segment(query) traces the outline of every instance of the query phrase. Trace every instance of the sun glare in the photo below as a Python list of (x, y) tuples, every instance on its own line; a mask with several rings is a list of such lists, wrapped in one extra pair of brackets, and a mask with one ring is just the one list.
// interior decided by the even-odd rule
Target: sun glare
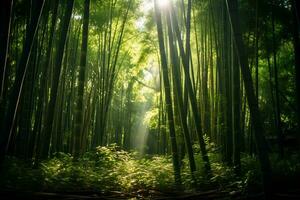
[[(147, 13), (151, 10), (153, 9), (153, 0), (142, 0), (142, 2), (139, 7), (140, 11), (143, 13)], [(171, 0), (157, 0), (157, 3), (159, 7), (163, 9), (169, 7), (170, 5)]]
[(140, 10), (144, 13), (148, 13), (152, 8), (153, 10), (153, 2), (148, 0), (144, 0), (140, 6)]
[(140, 29), (138, 30), (143, 30), (144, 29), (146, 20), (145, 17), (141, 17), (137, 19), (135, 23), (136, 28)]
[(158, 0), (158, 4), (160, 8), (167, 8), (169, 6), (170, 2), (170, 0)]

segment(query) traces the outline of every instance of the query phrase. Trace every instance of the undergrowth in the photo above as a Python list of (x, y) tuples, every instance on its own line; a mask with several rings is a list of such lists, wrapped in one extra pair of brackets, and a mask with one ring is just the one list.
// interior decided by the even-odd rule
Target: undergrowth
[[(105, 193), (112, 191), (118, 191), (128, 193), (134, 192), (140, 190), (149, 190), (170, 191), (174, 190), (173, 171), (171, 156), (148, 156), (144, 159), (136, 152), (127, 152), (114, 145), (106, 147), (98, 147), (95, 151), (91, 151), (84, 154), (78, 161), (74, 162), (71, 155), (63, 153), (56, 153), (52, 158), (42, 162), (35, 168), (32, 164), (13, 157), (6, 157), (1, 174), (0, 187), (4, 189), (34, 191), (69, 192), (89, 191)], [(201, 190), (214, 189), (218, 188), (224, 190), (238, 191), (245, 194), (251, 192), (260, 190), (261, 185), (259, 169), (259, 165), (256, 159), (247, 155), (242, 156), (242, 175), (239, 177), (236, 176), (233, 169), (219, 162), (221, 156), (217, 153), (212, 151), (209, 154), (213, 175), (209, 179), (203, 171), (203, 163), (198, 152), (195, 157), (198, 169), (195, 173), (193, 180), (189, 170), (188, 160), (185, 158), (182, 163), (182, 177), (183, 189), (186, 191), (192, 191), (196, 188)], [(290, 159), (276, 163), (273, 159), (275, 173), (284, 174), (290, 176), (300, 171), (300, 164), (295, 164), (296, 161)]]

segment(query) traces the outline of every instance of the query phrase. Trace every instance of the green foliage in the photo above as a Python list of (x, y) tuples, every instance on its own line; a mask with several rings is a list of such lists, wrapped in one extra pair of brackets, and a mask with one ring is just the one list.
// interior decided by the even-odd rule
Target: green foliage
[(209, 180), (208, 177), (204, 170), (204, 164), (202, 159), (200, 153), (195, 154), (195, 162), (198, 164), (197, 169), (195, 173), (194, 172), (195, 181), (196, 182), (194, 182), (190, 173), (190, 171), (188, 163), (188, 158), (186, 157), (183, 161), (182, 177), (184, 186), (188, 189), (192, 189), (195, 185), (203, 190), (207, 189), (218, 188), (225, 188), (240, 180), (235, 175), (233, 169), (220, 162), (220, 155), (217, 153), (209, 153), (209, 158), (211, 162), (211, 164), (213, 175), (211, 176)]
[[(111, 191), (119, 191), (127, 193), (131, 193), (140, 190), (154, 190), (167, 191), (174, 190), (174, 182), (172, 162), (170, 156), (145, 156), (142, 159), (138, 152), (128, 152), (121, 150), (117, 145), (111, 145), (107, 147), (98, 147), (93, 151), (85, 153), (78, 161), (74, 162), (71, 154), (57, 153), (52, 158), (42, 162), (37, 167), (28, 162), (11, 157), (6, 158), (1, 174), (0, 187), (3, 189), (35, 191), (67, 192), (90, 191), (105, 193)], [(203, 190), (219, 188), (223, 190), (234, 191), (239, 191), (246, 195), (250, 193), (260, 192), (262, 187), (259, 163), (255, 157), (247, 155), (242, 155), (241, 161), (242, 165), (242, 172), (240, 177), (236, 176), (232, 167), (228, 166), (221, 162), (220, 154), (215, 151), (210, 150), (209, 155), (213, 174), (209, 181), (203, 169), (204, 164), (200, 154), (196, 152), (195, 159), (198, 168), (194, 174), (194, 180), (191, 176), (187, 156), (182, 160), (181, 169), (183, 187), (185, 191), (190, 191), (196, 188)], [(295, 185), (300, 175), (300, 163), (296, 155), (280, 160), (274, 154), (271, 158), (274, 174), (274, 188), (277, 182), (280, 186), (283, 180), (295, 180), (290, 183)], [(209, 139), (206, 137), (206, 143)]]
[[(217, 147), (215, 143), (211, 141), (211, 140), (208, 135), (204, 134), (203, 137), (207, 150), (212, 153), (217, 151)], [(199, 143), (195, 143), (194, 142), (193, 147), (194, 152), (199, 153), (200, 153), (200, 147)]]
[(148, 124), (148, 127), (151, 129), (157, 129), (158, 127), (158, 121), (159, 109), (157, 108), (155, 108), (147, 112), (146, 113), (144, 119), (144, 124)]
[[(174, 189), (174, 182), (172, 162), (170, 156), (156, 156), (142, 157), (136, 152), (128, 152), (121, 150), (117, 145), (113, 145), (106, 147), (97, 147), (95, 151), (85, 153), (78, 161), (74, 162), (71, 154), (57, 153), (51, 159), (41, 162), (38, 168), (33, 169), (31, 164), (14, 158), (7, 158), (3, 172), (4, 178), (1, 182), (0, 186), (5, 188), (7, 187), (15, 189), (36, 190), (65, 192), (84, 191), (89, 191), (106, 192), (116, 190), (124, 192), (133, 192), (141, 189), (146, 190), (152, 189), (165, 191)], [(198, 152), (195, 158), (197, 163), (199, 163), (198, 170), (194, 173), (196, 183), (193, 180), (190, 172), (187, 157), (182, 161), (182, 177), (185, 190), (191, 190), (196, 185), (200, 188), (205, 189), (216, 187), (225, 187), (227, 183), (234, 180), (233, 172), (230, 168), (217, 162), (219, 158), (218, 155), (213, 153), (209, 154), (211, 160), (213, 161), (212, 166), (214, 175), (209, 182), (203, 170), (203, 162)]]
[(255, 157), (248, 155), (244, 154), (246, 155), (242, 155), (241, 161), (242, 169), (242, 173), (243, 175), (241, 184), (242, 184), (245, 193), (246, 192), (247, 193), (259, 190), (261, 190), (262, 185), (261, 174), (259, 163), (257, 159)]
[[(272, 184), (274, 191), (278, 191), (298, 187), (300, 186), (299, 182), (300, 172), (300, 163), (297, 155), (293, 154), (288, 156), (288, 155), (283, 159), (279, 159), (277, 154), (272, 154), (270, 157), (272, 168)], [(258, 160), (253, 156), (243, 155), (241, 160), (242, 166), (242, 172), (243, 176), (241, 178), (241, 187), (244, 193), (252, 193), (257, 192), (262, 190), (262, 186), (261, 173)]]
[(2, 177), (0, 185), (4, 188), (32, 190), (57, 191), (65, 192), (80, 191), (89, 191), (106, 192), (116, 190), (127, 192), (136, 191), (140, 189), (167, 189), (173, 187), (172, 164), (170, 158), (161, 156), (154, 156), (150, 158), (138, 159), (141, 157), (135, 152), (129, 153), (119, 149), (117, 145), (113, 145), (108, 147), (98, 147), (95, 151), (86, 153), (76, 162), (74, 162), (72, 156), (68, 154), (60, 153), (55, 154), (53, 158), (42, 162), (37, 169), (33, 169), (31, 165), (23, 161), (13, 158), (8, 158), (5, 163), (4, 169), (1, 175)]
[(41, 170), (39, 169), (32, 168), (32, 167), (31, 163), (27, 163), (22, 160), (12, 157), (8, 157), (3, 164), (1, 173), (0, 174), (1, 177), (0, 182), (0, 186), (1, 188), (17, 190), (40, 190), (41, 186), (40, 181), (45, 178)]

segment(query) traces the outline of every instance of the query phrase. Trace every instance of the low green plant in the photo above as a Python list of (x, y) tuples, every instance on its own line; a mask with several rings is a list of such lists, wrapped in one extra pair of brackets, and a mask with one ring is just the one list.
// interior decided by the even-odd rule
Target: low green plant
[[(16, 190), (36, 191), (69, 192), (87, 191), (100, 192), (119, 191), (127, 193), (131, 193), (141, 190), (157, 190), (166, 191), (174, 189), (174, 182), (172, 162), (171, 156), (154, 155), (142, 156), (135, 152), (127, 152), (115, 145), (103, 147), (97, 147), (94, 151), (90, 151), (86, 153), (75, 162), (70, 154), (60, 153), (54, 154), (52, 158), (41, 162), (36, 166), (31, 162), (11, 157), (7, 157), (2, 167), (0, 185), (1, 189)], [(205, 174), (204, 167), (200, 152), (195, 152), (195, 160), (197, 167), (193, 177), (190, 172), (187, 156), (182, 160), (181, 169), (182, 181), (184, 190), (189, 191), (196, 189), (205, 190), (215, 188), (231, 191), (240, 191), (245, 194), (261, 191), (261, 176), (259, 163), (255, 157), (244, 154), (241, 157), (242, 171), (241, 176), (236, 176), (232, 167), (228, 166), (221, 162), (221, 155), (216, 151), (211, 150), (207, 153), (211, 162), (212, 176)], [(300, 163), (295, 156), (291, 156), (285, 159), (278, 160), (278, 157), (271, 156), (271, 161), (274, 173), (280, 182), (283, 178), (290, 179), (299, 177), (300, 167)], [(196, 144), (193, 148), (197, 148)]]
[[(78, 161), (74, 162), (71, 154), (59, 153), (54, 154), (52, 158), (44, 161), (39, 164), (37, 169), (34, 169), (31, 164), (16, 158), (7, 158), (2, 172), (1, 187), (7, 187), (15, 189), (54, 191), (64, 192), (81, 191), (89, 191), (106, 192), (116, 190), (126, 192), (132, 192), (141, 189), (166, 189), (172, 187), (173, 183), (173, 170), (171, 160), (169, 156), (153, 156), (149, 158), (143, 158), (135, 152), (130, 153), (122, 150), (115, 145), (105, 147), (98, 147), (93, 151), (85, 153)], [(39, 186), (38, 189), (35, 185)]]

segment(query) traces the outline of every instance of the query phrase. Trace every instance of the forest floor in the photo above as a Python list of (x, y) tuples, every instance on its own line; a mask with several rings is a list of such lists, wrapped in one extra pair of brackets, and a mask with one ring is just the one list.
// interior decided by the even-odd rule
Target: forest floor
[(92, 192), (68, 193), (56, 193), (34, 192), (24, 192), (0, 191), (1, 199), (49, 199), (53, 200), (60, 199), (99, 199), (110, 200), (117, 199), (115, 200), (122, 199), (153, 199), (157, 200), (178, 199), (241, 199), (241, 196), (235, 194), (231, 194), (226, 192), (217, 190), (213, 190), (202, 192), (185, 193), (167, 192), (154, 191), (154, 190), (147, 191), (140, 190), (133, 193), (127, 194), (122, 192), (114, 191), (105, 194), (101, 194)]
[[(116, 199), (152, 199), (156, 200), (179, 199), (250, 199), (256, 200), (265, 198), (261, 188), (259, 165), (257, 161), (254, 157), (244, 156), (242, 159), (242, 175), (237, 177), (231, 167), (225, 165), (220, 162), (220, 155), (216, 152), (211, 151), (209, 155), (213, 172), (213, 176), (209, 178), (205, 176), (201, 162), (201, 156), (196, 154), (196, 161), (199, 165), (195, 174), (196, 180), (192, 180), (189, 170), (187, 158), (182, 160), (181, 166), (182, 189), (178, 190), (174, 186), (172, 161), (170, 156), (154, 155), (151, 156), (147, 155), (142, 156), (134, 152), (129, 152), (123, 151), (114, 146), (110, 147), (99, 147), (96, 151), (88, 152), (79, 159), (79, 161), (74, 162), (71, 155), (62, 153), (55, 154), (49, 159), (42, 161), (37, 165), (30, 161), (18, 158), (8, 157), (3, 164), (0, 174), (0, 199), (87, 199), (105, 199), (109, 200)], [(288, 159), (280, 161), (272, 158), (273, 170), (273, 188), (274, 194), (271, 199), (300, 199), (300, 163), (297, 157), (290, 156)], [(197, 188), (202, 190), (194, 190), (196, 182)]]
[[(64, 193), (37, 192), (30, 192), (2, 191), (0, 190), (0, 195), (1, 199), (21, 199), (44, 200), (42, 199), (56, 200), (60, 199), (64, 200), (66, 199), (70, 200), (72, 199), (76, 200), (81, 199), (89, 199), (118, 200), (127, 199), (132, 200), (139, 199), (168, 200), (170, 199), (181, 200), (185, 199), (190, 200), (198, 199), (203, 200), (210, 200), (217, 199), (221, 200), (226, 199), (232, 199), (236, 200), (241, 199), (257, 200), (264, 199), (264, 194), (262, 193), (251, 194), (246, 196), (238, 192), (232, 192), (216, 190), (212, 190), (200, 192), (163, 192), (152, 190), (148, 191), (144, 190), (140, 190), (136, 192), (132, 193), (125, 193), (117, 191), (113, 191), (104, 194), (92, 192)], [(300, 189), (297, 190), (291, 191), (284, 193), (274, 193), (271, 199), (285, 200), (289, 199), (294, 200), (300, 200)]]

